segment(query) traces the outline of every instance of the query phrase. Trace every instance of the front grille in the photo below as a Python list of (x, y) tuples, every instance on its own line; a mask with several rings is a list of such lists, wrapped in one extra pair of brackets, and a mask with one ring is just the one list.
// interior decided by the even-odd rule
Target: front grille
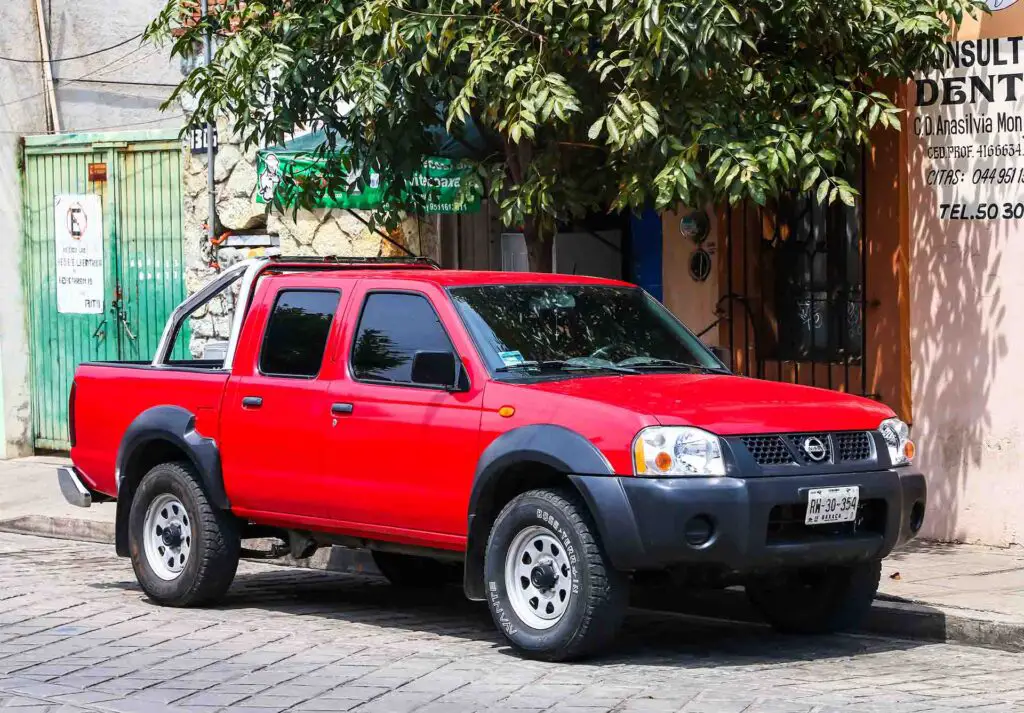
[(857, 519), (851, 522), (814, 525), (804, 525), (807, 503), (778, 505), (770, 511), (766, 534), (766, 544), (771, 545), (796, 543), (827, 539), (833, 539), (858, 535), (884, 535), (886, 522), (886, 502), (882, 499), (866, 499), (858, 505)]
[(876, 455), (871, 433), (866, 431), (842, 431), (835, 432), (776, 433), (741, 436), (729, 439), (735, 449), (747, 451), (757, 465), (764, 469), (781, 468), (820, 468), (833, 469), (847, 464), (854, 465), (859, 471), (875, 465)]
[(742, 442), (756, 462), (760, 465), (788, 465), (794, 462), (791, 454), (782, 438), (778, 436), (751, 436), (742, 438)]
[[(810, 465), (828, 464), (832, 462), (832, 449), (831, 440), (827, 433), (813, 433), (811, 434), (801, 434), (788, 436), (790, 443), (803, 464)], [(815, 445), (821, 450), (814, 450)]]
[(846, 433), (839, 433), (834, 436), (838, 452), (838, 461), (860, 461), (869, 459), (871, 456), (871, 445), (870, 436), (865, 432), (850, 432)]

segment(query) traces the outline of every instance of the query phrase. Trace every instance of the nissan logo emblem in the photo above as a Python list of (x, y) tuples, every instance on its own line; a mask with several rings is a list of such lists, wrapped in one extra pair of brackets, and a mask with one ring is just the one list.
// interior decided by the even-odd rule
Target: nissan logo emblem
[(824, 461), (828, 454), (828, 450), (824, 442), (819, 437), (807, 437), (803, 443), (803, 448), (809, 458), (816, 462)]

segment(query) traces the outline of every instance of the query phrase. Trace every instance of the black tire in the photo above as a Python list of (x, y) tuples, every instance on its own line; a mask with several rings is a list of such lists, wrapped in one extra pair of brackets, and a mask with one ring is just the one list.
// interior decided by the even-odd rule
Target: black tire
[(461, 566), (457, 563), (444, 562), (430, 558), (380, 551), (372, 551), (371, 554), (375, 564), (385, 578), (394, 586), (412, 589), (437, 589), (453, 583), (461, 581)]
[[(527, 492), (516, 497), (505, 506), (494, 522), (487, 545), (484, 567), (488, 606), (497, 627), (519, 652), (529, 657), (552, 661), (576, 659), (597, 652), (615, 637), (623, 621), (628, 604), (629, 584), (627, 576), (613, 568), (604, 551), (591, 516), (578, 494), (568, 489), (542, 489)], [(517, 615), (507, 590), (505, 570), (509, 549), (520, 534), (533, 527), (544, 528), (560, 542), (572, 566), (569, 602), (557, 622), (549, 628), (533, 628)]]
[(880, 581), (881, 562), (876, 560), (858, 565), (810, 568), (785, 572), (751, 581), (746, 584), (747, 595), (752, 605), (774, 629), (784, 633), (801, 634), (823, 634), (851, 630), (859, 624), (870, 609)]
[[(150, 598), (163, 605), (179, 607), (197, 606), (215, 601), (223, 596), (233, 581), (239, 560), (240, 540), (238, 524), (231, 514), (211, 505), (200, 483), (199, 477), (192, 465), (186, 461), (158, 464), (144, 476), (134, 495), (129, 518), (129, 544), (131, 561), (141, 587)], [(147, 558), (143, 539), (146, 514), (151, 503), (162, 494), (174, 495), (184, 507), (192, 533), (191, 548), (183, 568), (177, 578), (166, 580), (157, 575)]]

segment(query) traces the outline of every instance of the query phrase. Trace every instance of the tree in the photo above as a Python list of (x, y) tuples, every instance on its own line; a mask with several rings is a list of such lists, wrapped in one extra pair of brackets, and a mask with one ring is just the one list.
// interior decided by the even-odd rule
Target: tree
[[(342, 157), (325, 150), (324, 178), (304, 186), (303, 199), (342, 189), (346, 174), (374, 168), (388, 187), (389, 204), (374, 219), (392, 225), (402, 210), (417, 208), (407, 184), (425, 157), (436, 153), (438, 126), (469, 147), (473, 177), (463, 189), (485, 192), (498, 203), (505, 224), (524, 227), (531, 269), (549, 271), (555, 225), (593, 211), (750, 199), (762, 205), (786, 190), (813, 191), (818, 200), (855, 202), (856, 192), (843, 177), (851, 153), (868, 143), (876, 125), (898, 129), (900, 111), (878, 85), (882, 78), (904, 78), (940, 64), (951, 27), (985, 7), (979, 0), (478, 0), (218, 0), (218, 12), (205, 20), (194, 19), (194, 0), (171, 0), (147, 31), (150, 38), (174, 36), (174, 54), (193, 53), (207, 28), (221, 39), (213, 64), (193, 70), (171, 97), (194, 96), (193, 126), (229, 114), (247, 144), (276, 145), (299, 125), (327, 130), (330, 138), (348, 145)], [(467, 141), (470, 131), (484, 137), (483, 143)]]

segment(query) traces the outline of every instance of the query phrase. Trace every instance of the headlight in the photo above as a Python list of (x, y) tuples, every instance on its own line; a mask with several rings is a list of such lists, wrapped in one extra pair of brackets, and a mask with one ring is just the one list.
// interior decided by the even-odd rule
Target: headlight
[(898, 418), (891, 418), (883, 421), (878, 428), (887, 447), (892, 465), (905, 465), (910, 463), (915, 455), (916, 449), (915, 445), (909, 437), (909, 426)]
[(689, 427), (650, 427), (640, 432), (634, 442), (634, 467), (636, 475), (659, 476), (725, 476), (725, 468), (720, 441), (718, 437), (700, 429)]

